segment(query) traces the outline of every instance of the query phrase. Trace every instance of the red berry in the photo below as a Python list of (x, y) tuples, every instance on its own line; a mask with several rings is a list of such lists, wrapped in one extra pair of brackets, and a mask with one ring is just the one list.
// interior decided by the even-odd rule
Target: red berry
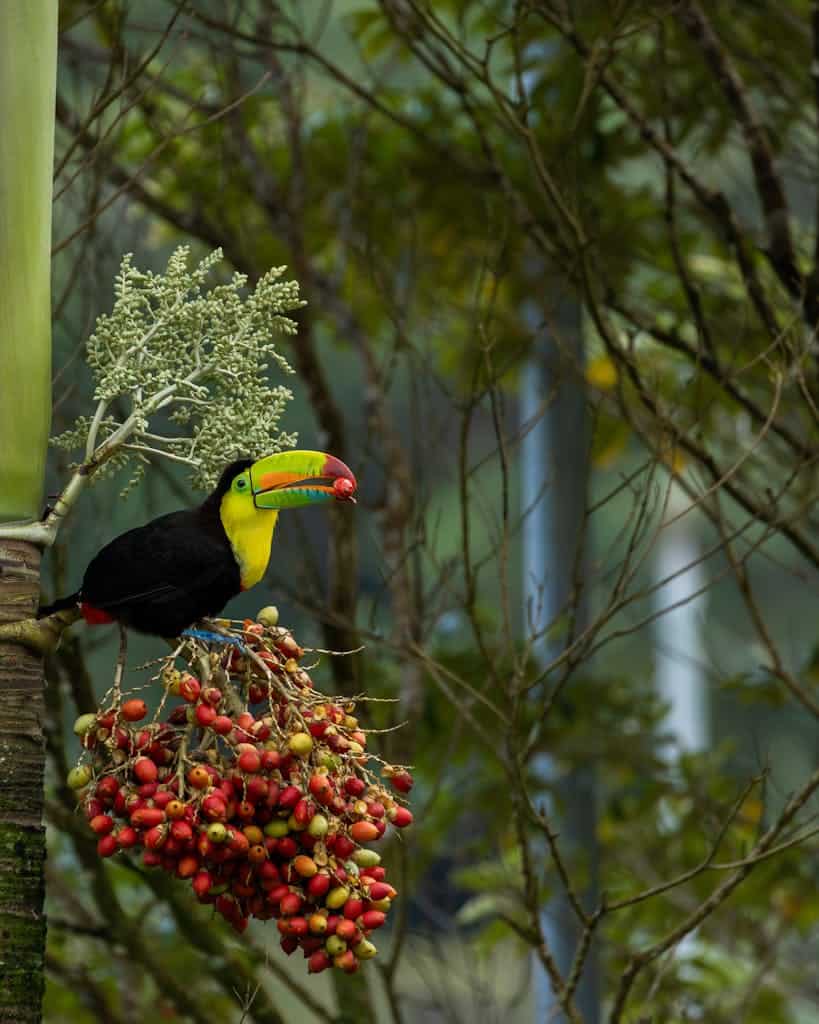
[(294, 915), (298, 913), (303, 905), (303, 900), (297, 893), (289, 892), (280, 900), (280, 909), (282, 914), (286, 916)]
[(395, 827), (402, 828), (409, 826), (413, 821), (413, 816), (409, 809), (402, 806), (398, 806), (393, 810), (389, 816), (392, 823)]
[(89, 824), (92, 830), (97, 834), (101, 836), (105, 836), (113, 830), (114, 826), (114, 819), (109, 815), (99, 814), (90, 820)]
[(212, 887), (213, 883), (211, 875), (206, 871), (200, 871), (193, 877), (192, 886), (197, 896), (201, 898), (207, 894)]
[(187, 780), (195, 789), (206, 789), (210, 784), (210, 775), (204, 765), (196, 765), (189, 770), (187, 776)]
[(151, 733), (147, 730), (142, 730), (137, 733), (134, 739), (134, 747), (138, 750), (146, 750), (153, 742)]
[(350, 974), (354, 973), (358, 970), (359, 964), (354, 954), (351, 950), (347, 950), (346, 952), (334, 958), (333, 962), (336, 967), (341, 969), (346, 973)]
[(390, 781), (393, 787), (400, 792), (405, 793), (409, 793), (413, 786), (414, 782), (412, 775), (406, 771), (400, 771), (391, 776)]
[(146, 716), (148, 710), (147, 705), (144, 700), (138, 699), (132, 699), (123, 703), (121, 709), (121, 717), (127, 721), (132, 722), (139, 721)]
[(310, 878), (307, 887), (307, 891), (310, 897), (314, 900), (318, 900), (328, 892), (331, 885), (331, 880), (328, 874), (320, 873)]
[(327, 953), (323, 950), (317, 950), (308, 958), (308, 973), (319, 973), (325, 970), (331, 966), (331, 960)]
[(184, 879), (193, 877), (198, 872), (200, 867), (198, 858), (193, 855), (187, 855), (180, 859), (176, 870), (177, 876)]
[(95, 795), (105, 803), (114, 799), (120, 787), (117, 779), (111, 775), (103, 777), (97, 784), (95, 791)]
[(179, 691), (181, 697), (190, 703), (195, 703), (198, 699), (200, 694), (201, 688), (199, 681), (193, 676), (186, 674), (181, 681)]
[(337, 835), (333, 847), (336, 856), (342, 859), (348, 858), (355, 851), (356, 847), (349, 837), (342, 835)]
[(217, 715), (210, 724), (210, 726), (218, 735), (227, 735), (232, 731), (234, 723), (231, 718), (223, 715)]
[(245, 821), (251, 820), (255, 815), (255, 808), (253, 804), (248, 801), (241, 801), (236, 807), (235, 814)]
[(287, 885), (282, 884), (275, 887), (268, 892), (267, 899), (268, 902), (274, 904), (280, 904), (281, 900), (291, 893)]
[(193, 831), (190, 825), (186, 821), (178, 820), (173, 822), (170, 828), (170, 835), (176, 840), (181, 843), (185, 843), (193, 838)]
[(181, 801), (173, 797), (164, 807), (167, 819), (175, 820), (183, 818), (185, 816), (187, 809), (186, 805)]
[(167, 833), (164, 826), (156, 826), (149, 829), (145, 834), (143, 839), (144, 845), (148, 850), (157, 850), (164, 846), (167, 839)]
[(284, 788), (279, 795), (279, 807), (286, 809), (293, 809), (302, 798), (302, 792), (296, 787), (291, 785)]
[(293, 816), (297, 824), (304, 826), (308, 824), (311, 819), (314, 815), (315, 811), (314, 805), (304, 799), (300, 799), (293, 810)]
[(261, 765), (261, 759), (259, 753), (254, 750), (245, 750), (240, 755), (237, 762), (240, 770), (246, 773), (251, 774), (257, 773), (260, 769)]
[(359, 843), (363, 843), (372, 841), (378, 838), (378, 828), (374, 823), (367, 821), (358, 821), (353, 824), (350, 829), (350, 834), (353, 840)]
[(325, 804), (333, 796), (333, 787), (328, 775), (317, 773), (311, 776), (309, 783), (309, 788), (311, 793), (319, 803)]
[(133, 775), (139, 782), (146, 784), (156, 782), (158, 775), (158, 770), (157, 766), (150, 758), (144, 757), (139, 757), (133, 765)]
[(395, 890), (391, 886), (381, 882), (374, 882), (369, 886), (368, 895), (371, 900), (377, 901), (386, 898), (391, 897), (395, 894)]
[(350, 777), (345, 781), (344, 788), (347, 793), (352, 796), (358, 797), (362, 795), (366, 789), (366, 783), (361, 779), (357, 777)]
[(301, 938), (308, 934), (308, 924), (307, 919), (302, 916), (289, 918), (289, 933), (298, 937)]
[(101, 800), (96, 798), (92, 798), (85, 803), (84, 812), (88, 821), (103, 813), (103, 804)]
[(173, 709), (168, 717), (168, 723), (175, 725), (185, 725), (187, 722), (187, 708), (183, 705)]
[(210, 727), (218, 716), (215, 708), (209, 704), (205, 703), (201, 703), (196, 706), (195, 715), (197, 723), (202, 727)]
[(266, 780), (258, 776), (248, 780), (245, 794), (247, 801), (254, 804), (258, 803), (267, 797), (269, 788)]
[(111, 834), (101, 836), (97, 843), (97, 852), (100, 857), (109, 857), (116, 853), (119, 848), (116, 838)]
[(318, 868), (315, 862), (312, 858), (305, 855), (297, 855), (292, 862), (292, 867), (298, 876), (308, 879), (313, 877), (317, 874)]
[(242, 736), (246, 740), (251, 737), (251, 730), (256, 720), (254, 716), (248, 712), (241, 712), (236, 719), (236, 724), (237, 730)]
[(333, 493), (335, 498), (339, 500), (345, 500), (349, 501), (352, 497), (356, 488), (355, 482), (349, 478), (345, 477), (338, 477), (334, 480), (333, 487)]
[(277, 853), (282, 859), (291, 860), (297, 855), (299, 847), (294, 839), (288, 835), (278, 840), (277, 845)]
[(364, 904), (363, 900), (356, 898), (350, 898), (345, 902), (343, 909), (343, 914), (346, 919), (353, 921), (363, 913), (364, 909)]
[(147, 807), (141, 806), (130, 814), (130, 821), (133, 826), (137, 828), (151, 828), (157, 826), (165, 820), (165, 812), (158, 808)]
[(203, 816), (210, 821), (224, 822), (227, 818), (227, 806), (224, 800), (218, 794), (211, 794), (202, 801), (201, 808)]
[(241, 856), (246, 855), (250, 847), (249, 839), (241, 832), (235, 831), (228, 844), (229, 849), (234, 853)]
[(386, 919), (386, 915), (381, 911), (373, 910), (369, 910), (364, 912), (361, 919), (364, 929), (368, 931), (381, 927)]
[(351, 941), (354, 937), (357, 931), (356, 925), (352, 920), (346, 919), (342, 919), (338, 921), (335, 932), (338, 937), (345, 942)]
[(120, 848), (126, 849), (131, 848), (136, 845), (139, 840), (139, 836), (136, 830), (130, 826), (123, 826), (116, 834), (116, 839)]

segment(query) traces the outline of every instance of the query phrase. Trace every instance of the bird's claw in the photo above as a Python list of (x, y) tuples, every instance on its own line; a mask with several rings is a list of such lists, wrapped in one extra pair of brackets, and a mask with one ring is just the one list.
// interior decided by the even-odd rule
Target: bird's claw
[(239, 638), (226, 634), (206, 629), (192, 628), (184, 629), (181, 635), (184, 636), (202, 640), (211, 643), (228, 644), (234, 646), (244, 654), (245, 646)]

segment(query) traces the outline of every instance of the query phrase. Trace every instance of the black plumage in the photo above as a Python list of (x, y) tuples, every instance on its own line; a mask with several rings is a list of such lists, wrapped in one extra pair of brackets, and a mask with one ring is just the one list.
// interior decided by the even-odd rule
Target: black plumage
[(79, 601), (88, 622), (111, 619), (139, 632), (173, 638), (201, 618), (218, 614), (227, 602), (241, 591), (240, 570), (220, 518), (221, 500), (235, 476), (251, 465), (252, 460), (242, 459), (231, 463), (224, 471), (216, 488), (200, 506), (164, 515), (143, 526), (130, 530), (114, 539), (93, 558), (86, 570), (80, 591), (40, 611), (41, 616)]

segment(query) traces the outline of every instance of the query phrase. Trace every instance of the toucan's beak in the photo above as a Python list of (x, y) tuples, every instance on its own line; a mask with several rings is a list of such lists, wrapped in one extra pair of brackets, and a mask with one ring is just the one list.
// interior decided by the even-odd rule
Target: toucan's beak
[(355, 502), (356, 480), (351, 470), (340, 460), (331, 455), (316, 451), (289, 451), (263, 457), (251, 466), (250, 474), (254, 503), (258, 509), (273, 510), (298, 507), (331, 500)]

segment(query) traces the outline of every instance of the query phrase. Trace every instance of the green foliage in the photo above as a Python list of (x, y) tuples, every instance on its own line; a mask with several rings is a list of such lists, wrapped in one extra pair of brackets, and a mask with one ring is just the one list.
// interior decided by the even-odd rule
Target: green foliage
[[(249, 292), (246, 275), (235, 273), (228, 282), (207, 287), (207, 279), (223, 256), (217, 249), (190, 269), (188, 246), (181, 246), (171, 255), (164, 275), (137, 269), (126, 254), (116, 280), (112, 313), (100, 316), (87, 345), (87, 359), (95, 379), (96, 416), (79, 416), (74, 427), (53, 439), (54, 446), (68, 450), (84, 447), (106, 473), (148, 453), (169, 456), (194, 466), (193, 482), (204, 489), (212, 484), (231, 455), (256, 457), (295, 444), (295, 436), (278, 430), (279, 419), (292, 394), (288, 387), (269, 383), (268, 372), (271, 365), (284, 375), (294, 372), (277, 349), (273, 333), (296, 334), (296, 323), (286, 314), (302, 306), (296, 281), (282, 281), (283, 267), (270, 269)], [(167, 436), (157, 434), (150, 420), (160, 413), (186, 433)], [(118, 404), (127, 406), (127, 415), (116, 415)]]

